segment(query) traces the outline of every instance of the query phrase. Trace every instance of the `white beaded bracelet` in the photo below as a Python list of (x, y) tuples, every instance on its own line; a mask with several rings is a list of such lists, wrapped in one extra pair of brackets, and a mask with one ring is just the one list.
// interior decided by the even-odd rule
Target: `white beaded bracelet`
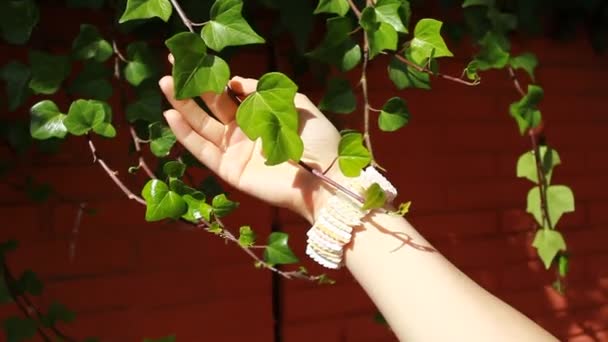
[[(344, 247), (351, 241), (353, 227), (361, 224), (361, 220), (369, 211), (361, 210), (362, 205), (355, 199), (341, 192), (337, 191), (320, 211), (317, 219), (307, 233), (307, 241), (306, 254), (318, 263), (327, 268), (337, 269), (343, 266)], [(386, 192), (387, 202), (391, 202), (397, 195), (397, 191), (393, 185), (373, 167), (369, 167), (362, 171), (360, 176), (349, 180), (345, 186), (354, 192), (361, 193), (375, 182)]]

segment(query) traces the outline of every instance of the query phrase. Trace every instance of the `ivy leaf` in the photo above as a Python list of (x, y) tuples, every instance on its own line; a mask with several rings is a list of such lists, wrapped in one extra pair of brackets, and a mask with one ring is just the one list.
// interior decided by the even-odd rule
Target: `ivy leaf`
[(34, 0), (22, 0), (18, 1), (2, 1), (0, 4), (0, 29), (3, 37), (8, 43), (20, 45), (24, 44), (28, 41), (33, 30), (37, 24), (40, 16), (38, 6)]
[(168, 155), (176, 140), (175, 136), (169, 127), (161, 122), (156, 122), (149, 125), (150, 149), (153, 154), (158, 157), (163, 157)]
[(183, 195), (183, 199), (186, 203), (188, 208), (186, 213), (181, 217), (191, 222), (198, 223), (202, 219), (208, 222), (211, 221), (211, 214), (213, 213), (213, 209), (210, 205), (205, 202), (205, 196), (201, 191), (196, 191), (190, 194)]
[(136, 42), (128, 45), (127, 48), (127, 56), (128, 62), (124, 69), (125, 77), (130, 84), (134, 86), (138, 86), (145, 80), (157, 77), (160, 73), (158, 64), (153, 54), (146, 42)]
[(477, 71), (478, 69), (478, 62), (477, 60), (473, 60), (471, 61), (470, 61), (466, 68), (465, 67), (464, 73), (469, 80), (480, 80), (480, 76), (479, 76)]
[(389, 214), (395, 215), (398, 216), (402, 216), (406, 215), (409, 212), (412, 202), (410, 201), (402, 203), (401, 203), (396, 211), (389, 212)]
[[(535, 157), (534, 156), (534, 151), (528, 151), (521, 155), (518, 160), (516, 170), (517, 177), (526, 178), (535, 183), (538, 184), (538, 177)], [(555, 150), (545, 145), (539, 147), (541, 158), (541, 164), (547, 183), (550, 183), (553, 168), (561, 163), (559, 155)]]
[(326, 93), (319, 103), (319, 109), (336, 113), (346, 114), (351, 113), (356, 109), (356, 98), (349, 81), (341, 78), (334, 78), (329, 81)]
[(327, 33), (320, 45), (312, 51), (306, 54), (309, 57), (325, 63), (331, 64), (343, 71), (351, 70), (359, 64), (362, 56), (360, 47), (351, 39), (349, 34), (353, 29), (352, 19), (346, 17), (335, 17), (327, 19)]
[(464, 0), (462, 6), (462, 8), (465, 8), (473, 6), (480, 6), (493, 7), (495, 3), (495, 0)]
[(228, 199), (225, 194), (219, 194), (214, 197), (212, 201), (212, 205), (214, 214), (218, 217), (223, 217), (229, 214), (237, 208), (238, 208), (239, 204), (238, 202), (235, 202)]
[(230, 71), (228, 66), (225, 61), (216, 56), (207, 54), (205, 44), (201, 37), (193, 33), (187, 32), (183, 32), (175, 35), (166, 41), (165, 43), (175, 57), (175, 61), (172, 72), (175, 82), (175, 93), (177, 99), (183, 99), (198, 96), (202, 93), (210, 91), (217, 93), (221, 93), (224, 89), (230, 77)]
[(89, 62), (84, 64), (82, 71), (75, 78), (68, 88), (69, 93), (73, 94), (77, 94), (85, 98), (95, 99), (104, 101), (109, 99), (112, 95), (113, 89), (112, 85), (107, 78), (112, 74), (103, 64), (96, 62)]
[(500, 36), (491, 31), (486, 33), (484, 37), (479, 42), (481, 49), (479, 53), (475, 58), (478, 70), (499, 69), (505, 67), (509, 60), (509, 53), (505, 51), (500, 41)]
[(395, 31), (403, 33), (407, 33), (408, 29), (404, 25), (401, 17), (399, 11), (403, 5), (404, 1), (400, 0), (378, 0), (373, 8), (376, 14), (377, 21), (382, 22), (388, 24), (393, 27)]
[(418, 64), (424, 64), (426, 60), (431, 58), (448, 57), (454, 56), (450, 50), (449, 50), (440, 34), (442, 22), (434, 19), (425, 18), (420, 20), (416, 25), (414, 31), (414, 38), (411, 40), (410, 45), (411, 56), (413, 61)]
[(559, 275), (564, 278), (567, 274), (569, 269), (569, 258), (567, 254), (563, 253), (562, 252), (559, 256), (558, 263), (558, 269)]
[(211, 8), (210, 15), (210, 20), (203, 28), (201, 32), (201, 36), (208, 47), (218, 52), (222, 50), (227, 46), (235, 46), (264, 43), (266, 41), (254, 31), (242, 16), (243, 0), (216, 0)]
[(148, 221), (157, 221), (168, 218), (177, 219), (187, 212), (187, 204), (178, 193), (170, 190), (167, 184), (157, 179), (152, 179), (146, 183), (142, 191), (142, 195), (146, 202), (146, 210), (145, 219)]
[(58, 322), (63, 322), (68, 323), (74, 321), (76, 314), (61, 303), (55, 301), (49, 306), (48, 313), (42, 317), (41, 322), (44, 326), (48, 327), (52, 327)]
[(273, 265), (282, 264), (288, 264), (297, 263), (299, 260), (291, 250), (288, 245), (288, 234), (281, 232), (272, 232), (269, 236), (267, 245), (264, 252), (264, 260), (268, 263)]
[(385, 50), (395, 51), (397, 47), (398, 38), (397, 31), (390, 25), (384, 22), (378, 20), (375, 10), (371, 7), (366, 7), (361, 14), (360, 25), (366, 32), (369, 42), (369, 55), (370, 59), (374, 57)]
[(392, 57), (388, 67), (389, 77), (398, 89), (413, 88), (430, 89), (430, 75), (419, 71), (412, 67), (400, 61), (396, 57)]
[(383, 207), (386, 202), (386, 194), (383, 190), (378, 183), (374, 183), (368, 188), (367, 188), (364, 194), (365, 201), (361, 209), (364, 210), (370, 210)]
[(127, 0), (126, 8), (118, 22), (123, 23), (131, 20), (140, 19), (145, 19), (157, 17), (166, 22), (167, 22), (172, 13), (172, 6), (169, 0)]
[(520, 101), (512, 103), (510, 106), (510, 115), (516, 120), (521, 134), (523, 135), (526, 131), (539, 125), (541, 121), (541, 114), (537, 107), (538, 103), (542, 100), (544, 93), (541, 87), (534, 85), (528, 85), (528, 92)]
[(254, 245), (255, 244), (256, 236), (255, 232), (252, 230), (250, 226), (241, 226), (239, 232), (239, 236), (238, 240), (240, 245), (244, 247), (249, 247)]
[(58, 89), (63, 81), (68, 75), (70, 71), (70, 66), (68, 58), (65, 56), (55, 56), (39, 51), (31, 50), (29, 54), (29, 59), (31, 67), (31, 78), (29, 84), (30, 89), (37, 94), (43, 94), (50, 95), (55, 93)]
[(536, 248), (539, 256), (545, 265), (546, 269), (549, 269), (551, 265), (553, 260), (560, 250), (561, 251), (566, 250), (566, 244), (563, 237), (561, 233), (555, 230), (547, 229), (539, 229), (536, 233), (532, 246)]
[(342, 17), (348, 13), (349, 9), (349, 5), (347, 0), (319, 0), (319, 2), (315, 10), (314, 9), (314, 14), (325, 13), (336, 14)]
[(30, 94), (28, 84), (31, 76), (30, 69), (22, 63), (17, 61), (12, 61), (4, 65), (0, 71), (0, 76), (6, 83), (5, 87), (7, 96), (9, 111), (14, 111), (21, 105)]
[(95, 126), (103, 124), (106, 115), (104, 106), (102, 102), (94, 100), (84, 100), (80, 99), (73, 102), (70, 107), (66, 118), (64, 118), (63, 123), (67, 129), (68, 132), (77, 136), (86, 134)]
[[(563, 214), (569, 212), (575, 211), (574, 196), (571, 189), (564, 185), (552, 185), (547, 187), (546, 193), (549, 219), (554, 228)], [(542, 220), (541, 201), (540, 187), (536, 186), (528, 192), (527, 201), (527, 211), (534, 216), (536, 220), (541, 226), (545, 225)]]
[(63, 121), (66, 115), (60, 112), (56, 104), (50, 100), (45, 100), (40, 102), (39, 102), (32, 107), (30, 111), (31, 116), (30, 127), (30, 133), (33, 138), (41, 140), (49, 139), (53, 137), (58, 138), (64, 138), (67, 132), (67, 129), (64, 124)]
[(509, 59), (509, 63), (513, 69), (522, 69), (526, 71), (529, 75), (532, 81), (536, 80), (534, 76), (534, 71), (538, 64), (538, 60), (536, 56), (532, 53), (524, 53), (518, 56), (512, 57)]
[(42, 294), (43, 287), (42, 283), (36, 274), (36, 273), (30, 270), (25, 270), (21, 275), (17, 281), (15, 286), (19, 294), (28, 293), (32, 295), (37, 296)]
[(113, 49), (108, 41), (104, 40), (95, 26), (87, 24), (81, 24), (79, 34), (75, 39), (72, 45), (72, 53), (74, 58), (83, 60), (92, 59), (98, 62), (103, 62), (113, 55)]
[(284, 73), (272, 72), (262, 76), (258, 82), (256, 91), (245, 99), (237, 109), (236, 118), (238, 125), (249, 138), (253, 140), (261, 137), (263, 151), (266, 157), (266, 165), (275, 165), (290, 160), (299, 161), (303, 152), (303, 143), (298, 133), (298, 126), (299, 116), (294, 103), (297, 86)]
[(180, 178), (183, 176), (186, 170), (186, 165), (180, 161), (169, 161), (163, 165), (163, 172), (167, 177)]
[(3, 325), (6, 336), (6, 342), (20, 342), (28, 340), (32, 338), (36, 335), (38, 325), (34, 319), (28, 318), (21, 318), (16, 316), (12, 316), (7, 318), (3, 321)]
[(398, 97), (393, 97), (386, 102), (382, 109), (378, 118), (378, 122), (379, 128), (383, 131), (391, 132), (395, 131), (404, 126), (409, 122), (410, 114), (405, 101)]
[(159, 90), (157, 86), (145, 87), (143, 85), (137, 88), (138, 98), (136, 101), (128, 104), (126, 110), (126, 117), (128, 121), (132, 123), (138, 120), (140, 120), (151, 123), (162, 120), (162, 98)]
[(361, 133), (355, 132), (349, 132), (341, 136), (338, 148), (338, 163), (343, 174), (348, 177), (354, 177), (359, 176), (361, 170), (371, 162), (371, 155), (363, 144), (363, 137)]

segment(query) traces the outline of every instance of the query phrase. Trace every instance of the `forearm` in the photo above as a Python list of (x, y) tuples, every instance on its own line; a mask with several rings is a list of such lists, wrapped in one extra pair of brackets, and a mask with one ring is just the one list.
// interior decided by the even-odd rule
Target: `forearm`
[(362, 227), (358, 228), (351, 243), (347, 248), (345, 256), (346, 265), (380, 310), (400, 340), (409, 341), (554, 341), (555, 338), (524, 316), (480, 287), (442, 256), (439, 251), (425, 251), (423, 247), (432, 247), (405, 219), (385, 214), (373, 214), (366, 218)]

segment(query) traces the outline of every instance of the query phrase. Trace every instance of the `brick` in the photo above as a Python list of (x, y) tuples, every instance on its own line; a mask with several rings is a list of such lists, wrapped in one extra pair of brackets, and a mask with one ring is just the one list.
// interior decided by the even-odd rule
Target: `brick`
[(407, 218), (426, 238), (443, 238), (487, 235), (497, 232), (497, 217), (495, 212), (489, 211), (475, 211), (471, 212), (441, 213), (426, 215), (418, 215), (414, 213)]
[(599, 202), (592, 202), (588, 205), (589, 217), (589, 222), (595, 225), (604, 224), (608, 224), (608, 201), (601, 201)]
[(505, 181), (485, 181), (449, 184), (447, 186), (447, 205), (452, 209), (456, 209), (460, 210), (467, 209), (486, 209), (519, 206), (524, 207), (527, 194), (527, 184), (523, 183), (516, 179)]
[(50, 232), (49, 228), (41, 218), (45, 211), (43, 206), (38, 206), (15, 205), (13, 206), (0, 206), (0, 217), (4, 217), (4, 226), (0, 231), (0, 241), (11, 239), (21, 240), (28, 239), (38, 239), (48, 237)]

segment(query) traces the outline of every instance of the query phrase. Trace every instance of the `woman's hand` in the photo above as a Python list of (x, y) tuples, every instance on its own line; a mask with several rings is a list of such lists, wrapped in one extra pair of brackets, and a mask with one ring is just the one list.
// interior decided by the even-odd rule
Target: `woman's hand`
[[(220, 177), (236, 188), (274, 205), (288, 208), (300, 214), (312, 223), (319, 205), (327, 195), (328, 191), (320, 180), (293, 162), (267, 167), (262, 151), (260, 138), (252, 142), (237, 125), (235, 118), (237, 106), (229, 94), (204, 93), (200, 96), (216, 118), (205, 112), (193, 99), (177, 100), (174, 96), (173, 77), (165, 76), (159, 82), (161, 89), (174, 108), (164, 113), (166, 120), (180, 143), (184, 146), (197, 158)], [(313, 168), (324, 171), (331, 167), (336, 157), (340, 136), (337, 130), (306, 96), (298, 93), (294, 100), (300, 116), (299, 131), (305, 147), (302, 161)], [(237, 96), (243, 98), (255, 91), (257, 84), (257, 80), (234, 77), (228, 84)], [(332, 169), (333, 177), (340, 175), (337, 166)]]

